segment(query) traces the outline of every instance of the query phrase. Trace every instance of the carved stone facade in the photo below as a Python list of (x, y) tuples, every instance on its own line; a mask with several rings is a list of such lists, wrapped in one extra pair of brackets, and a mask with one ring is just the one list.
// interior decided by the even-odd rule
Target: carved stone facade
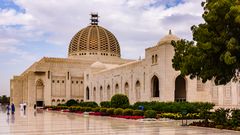
[(174, 49), (171, 44), (171, 40), (179, 40), (179, 38), (170, 33), (164, 37), (154, 46), (145, 49), (145, 58), (141, 60), (129, 60), (120, 58), (120, 47), (115, 36), (104, 28), (99, 26), (95, 22), (91, 25), (78, 32), (71, 41), (69, 47), (69, 58), (49, 58), (45, 57), (35, 63), (19, 76), (14, 76), (11, 80), (11, 102), (18, 104), (26, 102), (29, 106), (38, 105), (36, 106), (51, 105), (56, 105), (60, 103), (64, 103), (71, 98), (80, 101), (95, 101), (99, 103), (102, 101), (108, 101), (115, 94), (122, 93), (128, 96), (131, 103), (139, 101), (159, 101), (168, 102), (166, 101), (213, 102), (218, 106), (227, 107), (240, 107), (240, 85), (235, 83), (230, 83), (225, 86), (215, 86), (210, 80), (204, 84), (198, 79), (191, 80), (189, 77), (184, 77), (180, 76), (180, 72), (176, 71), (172, 68), (172, 59), (174, 55)]

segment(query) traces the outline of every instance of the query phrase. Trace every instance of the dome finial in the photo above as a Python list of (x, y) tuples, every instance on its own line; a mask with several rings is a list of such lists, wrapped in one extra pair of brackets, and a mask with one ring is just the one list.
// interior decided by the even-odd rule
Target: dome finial
[(172, 32), (170, 28), (169, 33), (169, 35), (172, 35)]
[(91, 22), (91, 25), (98, 25), (98, 21), (99, 23), (98, 18), (99, 18), (98, 13), (93, 13), (89, 14), (91, 15), (91, 20), (90, 18)]

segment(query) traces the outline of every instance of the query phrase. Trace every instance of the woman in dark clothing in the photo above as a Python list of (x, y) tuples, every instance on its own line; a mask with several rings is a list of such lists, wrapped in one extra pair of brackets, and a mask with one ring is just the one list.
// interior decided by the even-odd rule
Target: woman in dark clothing
[(12, 114), (16, 113), (15, 112), (15, 106), (12, 102), (11, 109)]

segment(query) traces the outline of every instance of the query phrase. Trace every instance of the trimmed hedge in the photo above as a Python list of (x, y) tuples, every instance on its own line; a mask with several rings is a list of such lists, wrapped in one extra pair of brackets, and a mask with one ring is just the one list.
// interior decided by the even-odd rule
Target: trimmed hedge
[(97, 112), (99, 112), (101, 108), (99, 107), (95, 107), (97, 108), (92, 108), (92, 111)]
[(144, 107), (144, 110), (154, 110), (160, 113), (182, 113), (183, 110), (187, 111), (187, 113), (198, 113), (202, 110), (204, 110), (208, 111), (214, 107), (214, 104), (210, 103), (196, 102), (190, 102), (192, 103), (186, 102), (160, 102), (154, 101), (150, 102), (137, 102), (133, 105), (133, 109), (138, 109), (140, 105)]
[(108, 115), (113, 115), (114, 113), (114, 108), (108, 108), (106, 112)]
[(123, 111), (123, 115), (130, 116), (134, 115), (133, 114), (133, 109), (124, 109)]
[(133, 116), (144, 116), (144, 111), (140, 110), (133, 110)]
[(153, 110), (148, 110), (144, 112), (144, 117), (147, 118), (156, 118), (157, 114), (157, 112)]
[(114, 115), (122, 115), (123, 113), (123, 109), (121, 108), (116, 108), (118, 109), (114, 109)]
[(80, 101), (79, 106), (84, 107), (89, 107), (94, 108), (98, 107), (98, 104), (95, 102), (81, 102)]
[(76, 100), (72, 99), (71, 99), (66, 102), (66, 106), (77, 106), (78, 104), (78, 102)]
[(111, 106), (111, 102), (109, 101), (102, 101), (100, 104), (101, 107), (110, 108)]
[(118, 94), (114, 95), (111, 99), (111, 107), (116, 108), (128, 108), (129, 106), (129, 100), (127, 96), (123, 94)]
[(104, 113), (106, 113), (107, 112), (107, 108), (101, 108), (99, 112)]

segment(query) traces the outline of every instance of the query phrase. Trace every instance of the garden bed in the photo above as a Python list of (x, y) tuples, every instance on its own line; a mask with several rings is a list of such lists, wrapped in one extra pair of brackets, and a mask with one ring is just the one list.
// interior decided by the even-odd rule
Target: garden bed
[(204, 127), (213, 128), (222, 129), (231, 130), (240, 131), (240, 127), (235, 127), (220, 125), (215, 124), (217, 123), (211, 122), (206, 122), (201, 121), (197, 122), (194, 122), (188, 125), (193, 126)]

